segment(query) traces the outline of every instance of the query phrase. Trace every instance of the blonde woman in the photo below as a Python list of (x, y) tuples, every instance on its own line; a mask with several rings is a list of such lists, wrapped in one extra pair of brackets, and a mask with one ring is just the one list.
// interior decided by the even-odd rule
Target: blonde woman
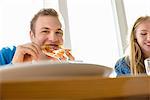
[(131, 31), (130, 38), (129, 47), (130, 47), (129, 49), (130, 53), (124, 57), (118, 60), (115, 66), (115, 70), (117, 74), (117, 76), (126, 75), (131, 75), (146, 74), (146, 70), (144, 64), (144, 60), (149, 57), (150, 57), (150, 16), (145, 16), (143, 17), (139, 17), (135, 22)]

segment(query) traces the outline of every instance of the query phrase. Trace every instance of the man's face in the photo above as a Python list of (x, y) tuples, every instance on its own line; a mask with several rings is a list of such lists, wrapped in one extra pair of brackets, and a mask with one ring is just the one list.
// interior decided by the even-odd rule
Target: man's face
[(40, 16), (37, 20), (35, 24), (35, 30), (34, 34), (33, 32), (30, 33), (31, 39), (31, 41), (35, 43), (40, 46), (46, 45), (50, 45), (53, 49), (59, 49), (59, 45), (63, 45), (63, 32), (61, 28), (61, 24), (58, 18), (53, 16)]

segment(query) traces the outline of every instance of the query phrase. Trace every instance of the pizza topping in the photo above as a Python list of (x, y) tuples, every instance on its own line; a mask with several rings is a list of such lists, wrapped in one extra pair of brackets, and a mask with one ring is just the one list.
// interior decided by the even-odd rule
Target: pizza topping
[(61, 62), (62, 61), (66, 61), (70, 60), (73, 61), (74, 59), (74, 58), (71, 54), (71, 50), (70, 49), (66, 49), (61, 46), (57, 46), (60, 48), (56, 50), (51, 47), (51, 45), (44, 45), (46, 46), (42, 46), (42, 50), (44, 54), (45, 54), (49, 57), (51, 57), (55, 58), (59, 61)]

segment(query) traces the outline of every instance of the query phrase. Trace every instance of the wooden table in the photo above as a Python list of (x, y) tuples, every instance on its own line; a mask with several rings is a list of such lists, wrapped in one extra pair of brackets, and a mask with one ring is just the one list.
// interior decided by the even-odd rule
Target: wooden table
[(1, 88), (0, 86), (1, 91), (0, 96), (0, 100), (150, 100), (150, 76), (127, 77), (111, 78), (104, 78), (96, 76), (90, 76), (86, 77), (51, 77), (34, 79), (24, 80), (13, 80), (5, 81), (1, 80), (0, 83)]

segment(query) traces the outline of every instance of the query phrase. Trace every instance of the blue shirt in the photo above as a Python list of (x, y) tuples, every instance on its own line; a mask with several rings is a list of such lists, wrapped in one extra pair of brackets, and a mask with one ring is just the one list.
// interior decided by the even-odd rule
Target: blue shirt
[(131, 71), (130, 72), (130, 68), (125, 60), (125, 57), (122, 57), (124, 58), (119, 59), (115, 65), (115, 71), (117, 74), (117, 76), (126, 75), (130, 75)]
[(12, 63), (11, 62), (13, 57), (16, 50), (16, 48), (14, 45), (12, 48), (6, 47), (1, 49), (0, 52), (0, 65), (4, 65)]

